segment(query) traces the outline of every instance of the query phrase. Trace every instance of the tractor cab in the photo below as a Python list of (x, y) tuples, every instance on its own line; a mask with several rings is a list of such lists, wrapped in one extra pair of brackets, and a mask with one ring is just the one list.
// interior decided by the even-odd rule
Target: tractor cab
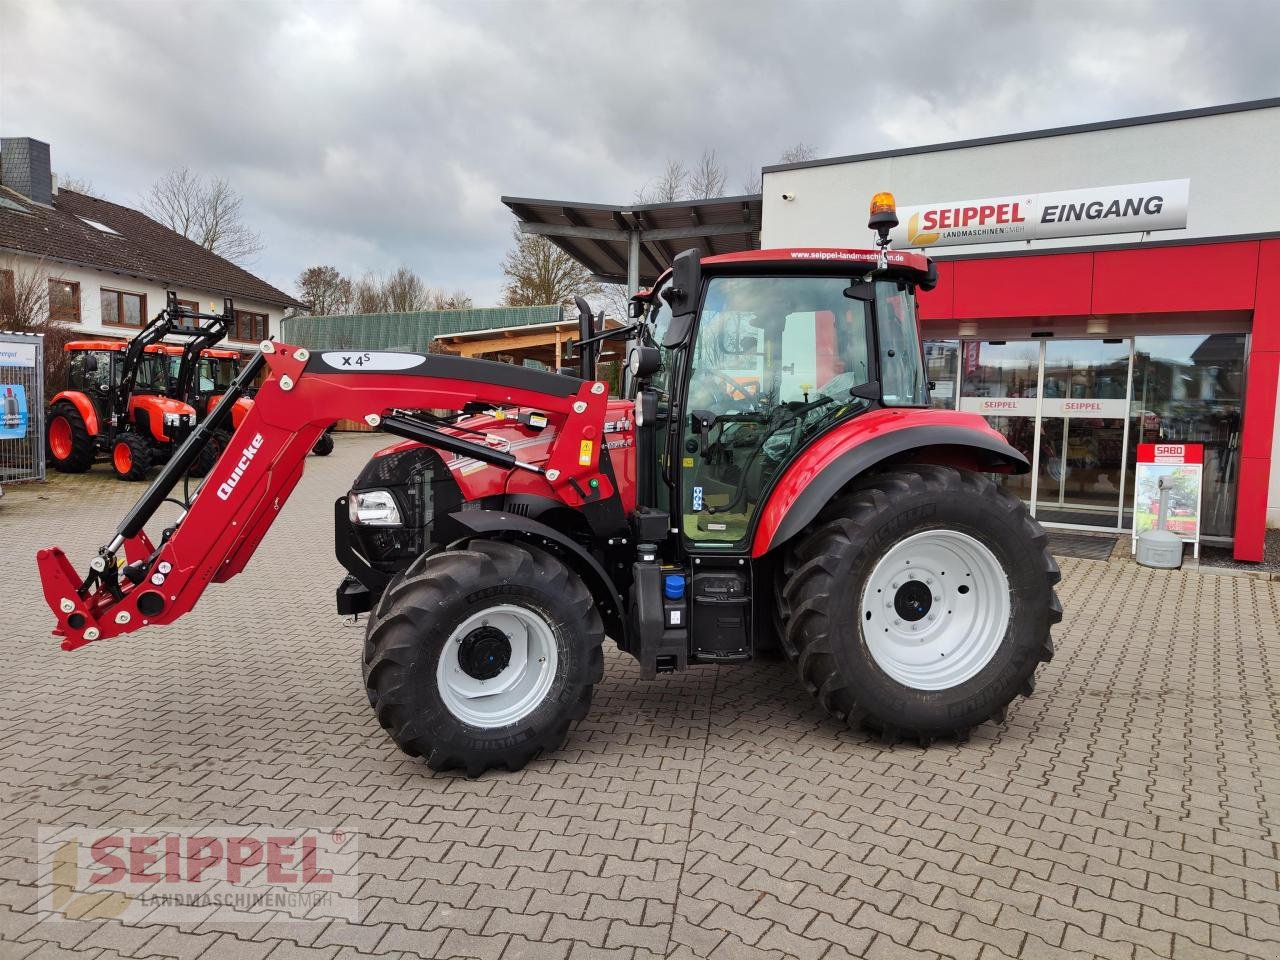
[[(887, 253), (884, 265), (878, 251), (796, 249), (755, 251), (704, 258), (681, 254), (672, 270), (636, 300), (644, 317), (629, 357), (629, 391), (635, 402), (639, 428), (652, 430), (649, 458), (640, 464), (641, 487), (653, 496), (652, 506), (669, 511), (688, 548), (732, 553), (749, 549), (762, 503), (786, 466), (828, 432), (871, 410), (929, 407), (928, 384), (917, 330), (914, 291), (931, 288), (936, 277), (926, 257), (911, 253)], [(674, 510), (668, 492), (678, 495)]]

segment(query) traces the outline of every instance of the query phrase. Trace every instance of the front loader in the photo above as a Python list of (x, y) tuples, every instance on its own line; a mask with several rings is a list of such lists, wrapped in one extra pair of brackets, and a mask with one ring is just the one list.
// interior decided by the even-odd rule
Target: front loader
[[(1053, 654), (1049, 628), (1062, 617), (1053, 587), (1059, 576), (1043, 531), (997, 477), (1029, 470), (1028, 462), (978, 415), (930, 409), (913, 293), (936, 282), (935, 266), (921, 254), (889, 250), (893, 198), (878, 194), (871, 211), (878, 249), (785, 249), (703, 257), (691, 249), (632, 303), (630, 326), (598, 333), (584, 310), (577, 376), (446, 355), (304, 349), (267, 341), (80, 576), (58, 547), (37, 554), (44, 590), (65, 650), (178, 619), (211, 582), (225, 582), (243, 569), (301, 475), (307, 450), (339, 418), (360, 419), (400, 440), (374, 455), (335, 507), (335, 550), (348, 573), (336, 590), (339, 613), (368, 615), (362, 662), (368, 696), (378, 720), (400, 748), (436, 769), (514, 769), (562, 745), (602, 677), (605, 636), (637, 660), (642, 676), (744, 662), (769, 649), (781, 649), (831, 717), (890, 739), (962, 738), (1033, 688), (1035, 670)], [(263, 368), (266, 379), (217, 463), (176, 521), (153, 542), (143, 528)], [(630, 340), (624, 397), (612, 399), (594, 371), (597, 344), (619, 334)]]

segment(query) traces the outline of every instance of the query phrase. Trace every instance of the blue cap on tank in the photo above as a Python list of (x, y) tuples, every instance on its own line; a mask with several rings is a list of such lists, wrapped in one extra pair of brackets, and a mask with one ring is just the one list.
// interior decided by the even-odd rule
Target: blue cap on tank
[(678, 600), (683, 598), (685, 586), (685, 579), (683, 575), (677, 574), (665, 575), (664, 582), (664, 596), (670, 600)]

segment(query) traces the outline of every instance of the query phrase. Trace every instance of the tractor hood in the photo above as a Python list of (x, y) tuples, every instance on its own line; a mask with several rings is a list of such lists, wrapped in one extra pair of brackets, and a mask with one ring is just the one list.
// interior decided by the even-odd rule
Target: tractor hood
[(144, 419), (153, 439), (163, 442), (168, 442), (173, 439), (176, 427), (188, 429), (195, 424), (195, 411), (190, 405), (172, 398), (151, 394), (136, 394), (130, 397), (128, 405), (128, 417), (131, 422), (137, 423)]

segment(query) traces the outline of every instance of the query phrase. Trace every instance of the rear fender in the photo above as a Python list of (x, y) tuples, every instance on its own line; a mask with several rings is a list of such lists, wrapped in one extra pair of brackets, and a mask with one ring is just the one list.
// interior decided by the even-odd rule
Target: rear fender
[[(846, 444), (825, 443), (832, 435), (823, 438), (791, 464), (771, 490), (762, 509), (752, 547), (752, 557), (760, 557), (796, 536), (814, 520), (823, 507), (846, 485), (869, 470), (890, 461), (934, 463), (982, 472), (1027, 473), (1031, 467), (1025, 456), (985, 423), (981, 416), (940, 411), (900, 411), (907, 414), (899, 424), (887, 423), (879, 430), (850, 432)], [(858, 419), (878, 416), (875, 412)]]
[(50, 406), (60, 401), (64, 400), (73, 404), (84, 421), (89, 436), (97, 436), (100, 429), (98, 414), (91, 400), (83, 392), (70, 390), (57, 393), (50, 401)]
[[(238, 428), (252, 406), (253, 401), (245, 397), (239, 397), (234, 403), (231, 410), (232, 431)], [(206, 405), (205, 414), (211, 413), (217, 404), (221, 400), (222, 394), (216, 394), (209, 397)]]
[(469, 533), (489, 538), (524, 542), (555, 555), (579, 575), (592, 594), (601, 613), (606, 633), (625, 649), (631, 649), (620, 595), (604, 568), (587, 550), (567, 536), (541, 522), (507, 512), (494, 510), (466, 510), (450, 514), (450, 520)]

